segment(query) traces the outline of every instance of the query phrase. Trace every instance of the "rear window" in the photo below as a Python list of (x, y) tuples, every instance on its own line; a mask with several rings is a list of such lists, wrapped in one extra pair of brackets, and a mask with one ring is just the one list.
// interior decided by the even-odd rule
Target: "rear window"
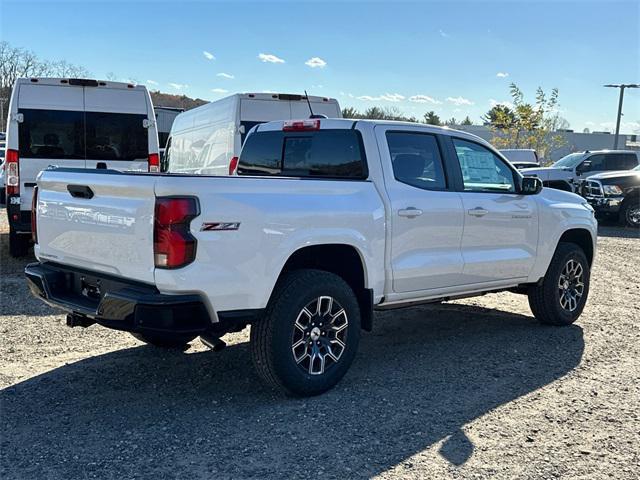
[(306, 177), (317, 177), (363, 179), (367, 177), (366, 161), (360, 133), (354, 130), (334, 130), (328, 129), (308, 132), (290, 132), (276, 131), (258, 132), (248, 137), (241, 154), (237, 171), (239, 175), (272, 175)]
[(30, 109), (20, 109), (19, 112), (23, 114), (23, 122), (19, 124), (19, 149), (21, 158), (74, 159), (123, 160), (148, 159), (148, 131), (143, 126), (143, 120), (147, 118), (145, 114), (130, 114)]

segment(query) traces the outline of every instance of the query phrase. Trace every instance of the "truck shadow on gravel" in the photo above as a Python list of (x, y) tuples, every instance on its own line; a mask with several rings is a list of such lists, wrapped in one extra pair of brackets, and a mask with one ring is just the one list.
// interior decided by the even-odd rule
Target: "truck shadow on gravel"
[(1, 391), (3, 463), (0, 472), (3, 478), (130, 478), (244, 478), (371, 477), (404, 462), (403, 468), (412, 468), (407, 458), (445, 439), (438, 452), (454, 465), (461, 465), (473, 454), (474, 446), (460, 427), (500, 406), (564, 376), (579, 364), (585, 346), (580, 326), (561, 328), (541, 327), (530, 317), (467, 305), (447, 304), (377, 314), (374, 332), (363, 336), (358, 357), (344, 380), (328, 394), (308, 399), (283, 398), (260, 384), (250, 364), (248, 344), (233, 345), (219, 353), (207, 352), (193, 353), (165, 352), (145, 346), (120, 350), (60, 367)]

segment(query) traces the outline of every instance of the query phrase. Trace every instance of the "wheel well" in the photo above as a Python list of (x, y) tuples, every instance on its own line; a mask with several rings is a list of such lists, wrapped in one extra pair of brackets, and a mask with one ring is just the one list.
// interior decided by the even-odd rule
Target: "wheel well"
[(304, 247), (294, 252), (286, 262), (280, 274), (279, 279), (285, 274), (294, 270), (303, 269), (316, 269), (330, 272), (339, 276), (347, 282), (357, 296), (361, 312), (361, 323), (363, 329), (370, 331), (372, 326), (373, 308), (373, 295), (371, 290), (365, 288), (365, 273), (362, 260), (358, 252), (353, 246), (342, 244), (326, 244)]
[(593, 258), (593, 243), (592, 239), (591, 234), (588, 230), (584, 229), (572, 229), (564, 232), (559, 241), (560, 242), (573, 243), (581, 247), (585, 254), (590, 265), (591, 265)]

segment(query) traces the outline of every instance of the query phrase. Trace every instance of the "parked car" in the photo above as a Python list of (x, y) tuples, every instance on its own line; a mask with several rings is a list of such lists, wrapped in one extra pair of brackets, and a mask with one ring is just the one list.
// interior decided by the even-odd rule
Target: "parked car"
[(47, 170), (40, 176), (34, 214), (37, 236), (35, 254), (40, 261), (25, 268), (30, 287), (37, 297), (68, 312), (68, 325), (88, 326), (94, 323), (126, 331), (151, 344), (182, 347), (199, 335), (210, 345), (219, 345), (221, 335), (251, 325), (251, 354), (261, 378), (290, 394), (315, 395), (333, 387), (345, 373), (356, 355), (361, 328), (371, 331), (374, 309), (389, 309), (504, 290), (527, 294), (534, 315), (542, 324), (569, 325), (578, 318), (588, 297), (590, 269), (596, 247), (596, 223), (592, 209), (581, 196), (543, 187), (537, 177), (523, 177), (485, 141), (466, 132), (410, 123), (338, 119), (271, 122), (253, 127), (242, 150), (236, 176), (158, 175), (96, 171), (86, 174), (70, 169)]
[(640, 164), (640, 152), (624, 150), (602, 150), (600, 151), (588, 151), (569, 154), (548, 167), (521, 170), (524, 175), (537, 175), (543, 182), (543, 186), (573, 192), (579, 192), (582, 184), (590, 176), (609, 171), (629, 170)]
[(540, 163), (540, 160), (537, 153), (535, 149), (502, 149), (498, 151), (500, 151), (507, 159), (513, 163), (522, 162), (527, 162), (532, 163), (539, 167)]
[(590, 176), (583, 186), (582, 194), (592, 206), (597, 214), (617, 217), (623, 225), (634, 227), (640, 227), (640, 165), (632, 170), (606, 173)]
[[(166, 148), (165, 157), (168, 172), (173, 173), (228, 175), (237, 164), (237, 157), (248, 132), (255, 125), (274, 120), (285, 120), (295, 118), (307, 118), (311, 115), (306, 96), (291, 94), (249, 93), (247, 94), (236, 94), (182, 113), (175, 118)], [(309, 96), (309, 100), (313, 113), (331, 118), (341, 118), (341, 110), (337, 100), (329, 98)]]
[(521, 170), (527, 168), (537, 168), (539, 165), (537, 163), (529, 162), (511, 162), (511, 164), (519, 170)]
[(81, 79), (51, 78), (21, 78), (15, 82), (10, 101), (5, 170), (7, 210), (10, 227), (9, 247), (11, 256), (25, 256), (30, 243), (31, 231), (30, 214), (32, 195), (38, 173), (50, 165), (88, 169), (105, 168), (120, 170), (159, 171), (158, 141), (153, 107), (146, 87), (123, 83)]

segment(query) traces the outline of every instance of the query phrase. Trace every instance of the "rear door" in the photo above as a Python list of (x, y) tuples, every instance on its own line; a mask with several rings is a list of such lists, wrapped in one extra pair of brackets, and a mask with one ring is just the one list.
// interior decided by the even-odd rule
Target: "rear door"
[(22, 115), (22, 120), (18, 125), (18, 138), (20, 165), (20, 197), (22, 210), (30, 208), (33, 189), (38, 173), (51, 165), (63, 167), (85, 168), (83, 87), (57, 85), (40, 85), (35, 84), (21, 84), (18, 93), (18, 113)]
[(464, 267), (461, 249), (463, 226), (463, 208), (460, 194), (454, 190), (445, 173), (444, 158), (440, 137), (417, 128), (377, 125), (375, 129), (385, 175), (385, 186), (391, 205), (391, 264), (394, 292), (402, 293), (444, 288), (460, 284)]
[(149, 139), (149, 129), (145, 125), (145, 120), (153, 120), (153, 117), (149, 118), (149, 109), (145, 90), (137, 88), (120, 88), (84, 87), (84, 100), (86, 131), (86, 168), (95, 168), (100, 163), (105, 164), (107, 168), (119, 170), (142, 171), (148, 171)]

